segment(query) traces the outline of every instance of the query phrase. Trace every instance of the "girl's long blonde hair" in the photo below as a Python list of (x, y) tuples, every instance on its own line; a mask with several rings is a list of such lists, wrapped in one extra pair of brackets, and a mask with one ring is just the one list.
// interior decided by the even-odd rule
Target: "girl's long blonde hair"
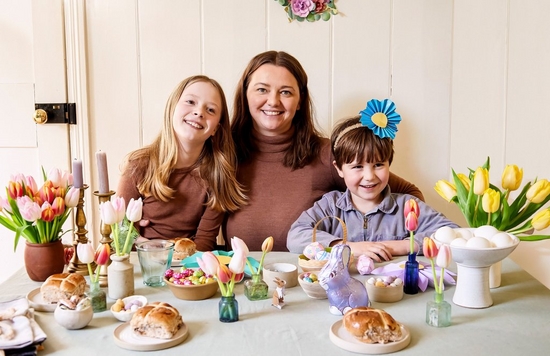
[(209, 194), (206, 206), (218, 211), (234, 211), (246, 203), (247, 198), (241, 185), (236, 180), (236, 168), (237, 162), (234, 144), (230, 132), (229, 116), (225, 96), (222, 88), (218, 82), (206, 76), (198, 75), (187, 78), (180, 82), (171, 94), (166, 103), (162, 130), (153, 143), (130, 153), (127, 158), (123, 171), (132, 165), (136, 172), (126, 172), (130, 174), (135, 174), (140, 171), (144, 171), (143, 179), (136, 185), (142, 196), (152, 196), (156, 199), (166, 202), (174, 196), (174, 190), (168, 186), (169, 178), (177, 162), (178, 154), (178, 140), (173, 128), (173, 117), (176, 106), (183, 92), (188, 86), (197, 82), (204, 82), (212, 84), (219, 92), (221, 99), (221, 116), (218, 128), (215, 134), (206, 140), (197, 162), (201, 178), (206, 182)]

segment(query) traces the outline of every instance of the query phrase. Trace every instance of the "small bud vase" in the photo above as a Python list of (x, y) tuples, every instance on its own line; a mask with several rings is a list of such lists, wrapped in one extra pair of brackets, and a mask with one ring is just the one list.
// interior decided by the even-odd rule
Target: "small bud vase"
[(107, 267), (108, 277), (108, 297), (115, 300), (117, 299), (121, 299), (134, 294), (134, 268), (133, 264), (129, 262), (129, 255), (125, 254), (120, 256), (114, 254), (110, 256), (112, 263)]
[(412, 253), (408, 255), (408, 259), (405, 264), (404, 279), (404, 294), (417, 294), (418, 292), (419, 267), (419, 263), (416, 259), (416, 253)]
[(107, 310), (106, 295), (105, 291), (100, 288), (99, 281), (95, 282), (91, 281), (90, 284), (90, 289), (87, 295), (90, 297), (93, 310), (94, 313), (101, 312)]
[(219, 305), (219, 321), (227, 323), (239, 321), (238, 303), (236, 299), (234, 294), (231, 296), (222, 296)]
[(244, 292), (247, 298), (252, 301), (264, 300), (268, 298), (268, 286), (263, 280), (261, 274), (252, 274), (252, 279), (245, 281)]
[(444, 292), (439, 293), (435, 292), (433, 301), (428, 301), (426, 305), (426, 323), (431, 326), (436, 327), (446, 327), (451, 325), (451, 305), (444, 300)]

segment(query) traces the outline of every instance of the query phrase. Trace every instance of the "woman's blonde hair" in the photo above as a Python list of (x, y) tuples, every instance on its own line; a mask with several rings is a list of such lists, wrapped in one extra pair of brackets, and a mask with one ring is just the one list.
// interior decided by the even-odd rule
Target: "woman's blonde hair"
[(129, 166), (130, 161), (136, 172), (126, 172), (132, 174), (145, 170), (143, 178), (136, 186), (142, 196), (152, 196), (156, 199), (167, 202), (174, 196), (174, 190), (167, 185), (171, 174), (177, 162), (179, 143), (173, 128), (173, 115), (178, 102), (184, 90), (189, 86), (198, 82), (204, 82), (212, 84), (219, 92), (221, 99), (221, 117), (216, 133), (205, 141), (203, 149), (197, 161), (200, 177), (205, 181), (209, 193), (206, 205), (211, 208), (218, 211), (234, 211), (246, 203), (246, 196), (241, 186), (236, 179), (236, 166), (237, 162), (234, 144), (230, 134), (229, 114), (223, 89), (217, 81), (206, 76), (196, 75), (185, 79), (178, 84), (171, 94), (167, 101), (164, 113), (163, 126), (159, 135), (151, 144), (130, 153), (127, 158), (125, 169)]

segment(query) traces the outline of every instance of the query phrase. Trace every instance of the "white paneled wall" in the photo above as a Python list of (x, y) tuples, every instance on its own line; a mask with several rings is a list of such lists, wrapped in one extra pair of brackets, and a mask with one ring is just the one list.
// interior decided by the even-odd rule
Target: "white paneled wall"
[[(308, 74), (319, 127), (328, 134), (336, 120), (359, 113), (370, 98), (393, 98), (403, 119), (396, 140), (396, 156), (392, 170), (418, 185), (431, 205), (459, 223), (465, 222), (457, 207), (442, 200), (432, 188), (437, 180), (450, 178), (451, 167), (462, 173), (481, 164), (491, 156), (491, 182), (500, 186), (500, 174), (505, 164), (517, 164), (525, 169), (525, 179), (550, 177), (550, 166), (545, 155), (550, 124), (544, 106), (550, 94), (550, 24), (547, 20), (550, 4), (545, 0), (522, 1), (518, 0), (338, 0), (340, 14), (327, 22), (289, 23), (282, 7), (275, 0), (192, 0), (186, 1), (164, 0), (81, 0), (86, 5), (88, 88), (91, 152), (102, 149), (108, 153), (111, 187), (116, 190), (120, 163), (128, 152), (152, 141), (160, 129), (166, 99), (176, 84), (186, 76), (201, 73), (214, 77), (222, 84), (231, 108), (236, 84), (246, 64), (257, 53), (270, 49), (287, 51), (299, 59)], [(540, 271), (542, 265), (550, 263), (550, 243), (522, 243), (513, 257), (550, 287), (550, 276)], [(88, 220), (91, 235), (97, 234), (98, 218), (94, 216)], [(97, 185), (94, 160), (90, 157), (93, 172), (92, 189)]]

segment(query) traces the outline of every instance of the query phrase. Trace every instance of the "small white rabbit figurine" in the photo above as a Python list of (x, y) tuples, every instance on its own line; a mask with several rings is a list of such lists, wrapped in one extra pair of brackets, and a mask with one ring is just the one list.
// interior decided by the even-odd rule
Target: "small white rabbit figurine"
[(282, 280), (277, 277), (276, 277), (274, 281), (277, 285), (276, 290), (273, 294), (273, 298), (272, 305), (273, 306), (279, 309), (283, 309), (282, 308), (285, 304), (284, 300), (286, 281)]
[(327, 296), (330, 304), (329, 311), (335, 315), (342, 315), (349, 310), (358, 307), (369, 305), (369, 298), (364, 284), (358, 280), (350, 276), (348, 268), (351, 255), (351, 250), (350, 245), (340, 244), (332, 247), (331, 254), (328, 262), (321, 270), (318, 276), (320, 285), (327, 291)]

